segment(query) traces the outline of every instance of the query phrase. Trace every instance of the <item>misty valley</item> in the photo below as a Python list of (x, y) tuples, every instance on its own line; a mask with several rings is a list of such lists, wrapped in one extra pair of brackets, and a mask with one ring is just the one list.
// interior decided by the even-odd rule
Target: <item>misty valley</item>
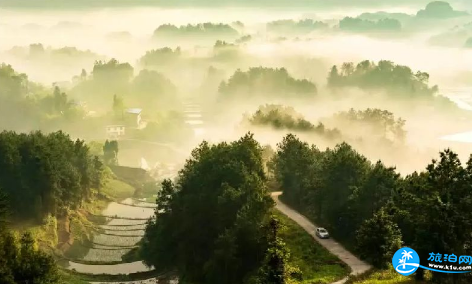
[[(217, 1), (107, 0), (0, 0), (0, 284), (108, 283), (255, 284), (312, 284), (471, 283), (472, 249), (472, 2), (463, 0), (432, 1), (414, 0), (292, 0)], [(412, 265), (416, 268), (407, 273), (397, 267)], [(407, 263), (416, 259), (406, 250), (411, 249), (419, 258), (416, 264)], [(459, 266), (460, 273), (441, 264)], [(396, 256), (403, 250), (403, 256), (397, 265)], [(445, 254), (443, 261), (433, 255)]]

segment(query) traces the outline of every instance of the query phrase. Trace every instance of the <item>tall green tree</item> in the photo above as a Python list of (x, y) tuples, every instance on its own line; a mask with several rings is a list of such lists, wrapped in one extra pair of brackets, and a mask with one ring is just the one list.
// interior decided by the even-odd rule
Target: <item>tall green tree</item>
[(268, 246), (265, 258), (263, 264), (260, 268), (257, 277), (253, 281), (259, 284), (284, 284), (293, 283), (293, 281), (302, 281), (302, 276), (301, 271), (296, 267), (289, 266), (289, 261), (290, 253), (286, 245), (279, 236), (281, 228), (280, 221), (275, 216), (271, 216), (267, 226), (267, 230)]
[(104, 161), (106, 165), (118, 165), (118, 150), (119, 152), (118, 146), (118, 142), (115, 140), (109, 141), (107, 139), (103, 147), (104, 157)]
[(363, 222), (356, 234), (357, 247), (356, 248), (360, 255), (362, 257), (370, 262), (375, 266), (379, 268), (386, 268), (390, 263), (394, 253), (401, 248), (402, 243), (401, 232), (392, 215), (389, 215), (386, 210), (379, 210), (373, 217)]
[(144, 259), (148, 264), (163, 268), (177, 268), (181, 281), (195, 283), (242, 283), (245, 278), (259, 268), (264, 258), (267, 245), (262, 227), (273, 204), (265, 185), (266, 180), (262, 158), (262, 148), (251, 135), (246, 135), (238, 141), (213, 145), (204, 142), (197, 148), (192, 151), (192, 155), (178, 175), (176, 185), (166, 180), (157, 202), (156, 218), (148, 224), (143, 242)]

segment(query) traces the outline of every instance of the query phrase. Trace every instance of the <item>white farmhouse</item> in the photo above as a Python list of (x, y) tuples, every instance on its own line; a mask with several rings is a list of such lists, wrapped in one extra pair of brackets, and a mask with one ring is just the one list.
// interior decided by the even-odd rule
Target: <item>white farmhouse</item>
[(141, 117), (142, 109), (138, 108), (131, 108), (126, 110), (126, 118), (125, 120), (130, 127), (132, 127), (139, 128), (141, 124)]
[(106, 131), (108, 138), (112, 139), (116, 139), (120, 137), (125, 135), (125, 126), (123, 125), (110, 125), (106, 126)]

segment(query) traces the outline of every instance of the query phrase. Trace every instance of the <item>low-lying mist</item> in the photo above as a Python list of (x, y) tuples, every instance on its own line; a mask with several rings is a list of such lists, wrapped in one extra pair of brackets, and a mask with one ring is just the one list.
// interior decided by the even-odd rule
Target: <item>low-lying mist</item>
[[(443, 141), (439, 137), (469, 130), (470, 113), (458, 106), (467, 107), (472, 83), (469, 68), (472, 64), (472, 49), (466, 48), (463, 36), (453, 45), (438, 44), (430, 39), (472, 22), (466, 5), (451, 2), (454, 9), (448, 16), (437, 19), (435, 14), (422, 19), (420, 10), (425, 9), (426, 3), (405, 4), (388, 8), (333, 8), (325, 10), (228, 8), (224, 11), (210, 8), (99, 8), (78, 11), (66, 10), (20, 10), (4, 8), (0, 10), (0, 61), (10, 65), (16, 73), (7, 72), (13, 79), (24, 73), (30, 86), (19, 94), (26, 101), (2, 97), (0, 109), (5, 109), (3, 128), (20, 131), (42, 130), (47, 132), (62, 129), (73, 136), (93, 140), (106, 140), (106, 125), (121, 125), (127, 109), (141, 109), (143, 123), (127, 133), (122, 162), (135, 165), (141, 155), (154, 165), (170, 144), (181, 153), (187, 153), (203, 140), (213, 141), (233, 140), (250, 130), (260, 142), (275, 147), (286, 133), (292, 132), (323, 149), (347, 141), (372, 160), (380, 159), (406, 173), (426, 164), (439, 150), (449, 146), (462, 155), (468, 155), (466, 145)], [(351, 110), (358, 111), (376, 109), (389, 112), (397, 119), (404, 119), (405, 138), (400, 145), (388, 145), (374, 137), (377, 133), (368, 127), (352, 125), (346, 121), (333, 122), (331, 118)], [(321, 124), (327, 129), (337, 129), (341, 134), (335, 139), (297, 128), (273, 126), (280, 124), (252, 125), (246, 121), (267, 103), (290, 108), (315, 129)], [(348, 78), (351, 74), (346, 63), (359, 64), (365, 60), (374, 63), (372, 70), (382, 70), (381, 60), (393, 61), (398, 71), (385, 76), (392, 79), (392, 86), (384, 86), (384, 80), (373, 87), (365, 83), (376, 79), (376, 75), (334, 87), (328, 80), (335, 64), (341, 75)], [(426, 95), (417, 91), (419, 85), (412, 83), (420, 70), (420, 80), (431, 92)], [(383, 17), (395, 17), (394, 30), (384, 26)], [(340, 22), (347, 17), (354, 19), (346, 29)], [(29, 111), (31, 117), (15, 115), (18, 109)], [(175, 162), (182, 162), (184, 155), (176, 154)], [(172, 153), (162, 159), (173, 162)], [(164, 150), (152, 152), (159, 144)]]

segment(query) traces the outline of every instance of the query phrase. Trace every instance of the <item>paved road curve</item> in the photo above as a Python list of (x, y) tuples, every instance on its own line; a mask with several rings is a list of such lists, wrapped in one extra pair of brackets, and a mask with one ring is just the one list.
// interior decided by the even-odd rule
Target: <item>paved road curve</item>
[[(318, 242), (329, 251), (336, 256), (341, 260), (347, 264), (351, 269), (351, 275), (355, 275), (360, 274), (370, 269), (372, 267), (352, 254), (338, 243), (332, 239), (322, 239), (318, 238), (315, 234), (315, 229), (318, 227), (310, 221), (299, 213), (280, 201), (279, 197), (283, 192), (273, 192), (272, 197), (276, 202), (276, 208), (283, 213), (300, 225), (304, 229)], [(334, 284), (338, 284), (343, 283), (348, 279), (346, 278), (334, 283)]]

